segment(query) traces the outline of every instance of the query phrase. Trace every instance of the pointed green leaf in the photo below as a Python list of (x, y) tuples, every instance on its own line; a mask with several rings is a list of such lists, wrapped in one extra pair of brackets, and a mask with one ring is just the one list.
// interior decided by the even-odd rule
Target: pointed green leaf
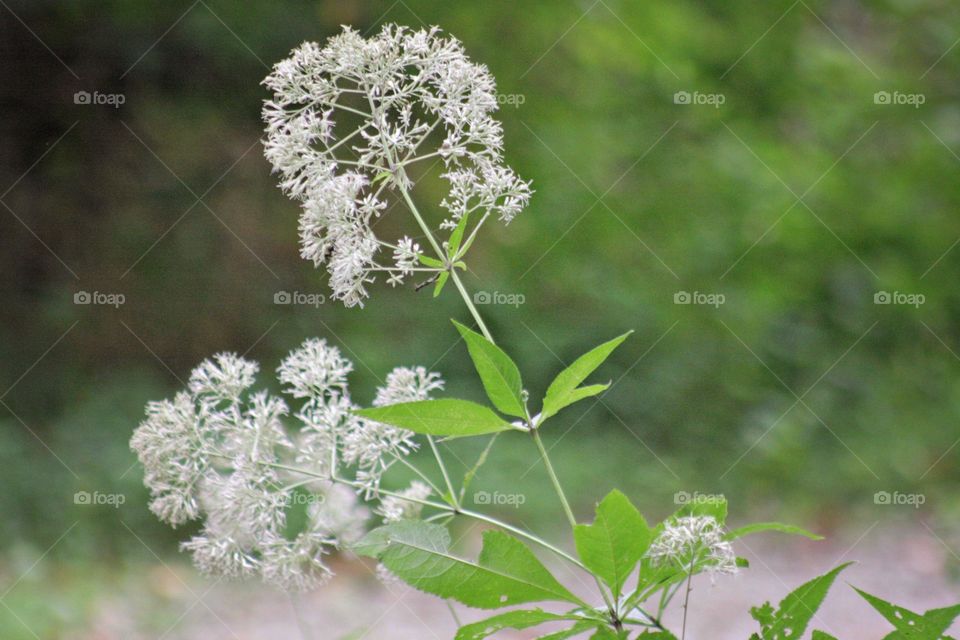
[(577, 551), (583, 563), (612, 589), (615, 601), (619, 596), (623, 585), (650, 544), (652, 533), (643, 517), (624, 494), (614, 489), (597, 505), (595, 522), (591, 525), (575, 525), (574, 534)]
[(595, 370), (603, 363), (612, 352), (619, 345), (630, 335), (631, 331), (596, 347), (580, 357), (558, 375), (550, 385), (544, 398), (541, 421), (545, 420), (570, 404), (587, 396), (578, 396), (574, 394), (578, 386)]
[(469, 214), (464, 214), (460, 219), (450, 236), (447, 253), (448, 260), (454, 260), (457, 256), (457, 252), (459, 251), (468, 220)]
[(424, 265), (428, 267), (437, 268), (441, 268), (444, 266), (442, 261), (422, 254), (418, 258), (419, 262)]
[(439, 296), (450, 275), (450, 271), (443, 271), (438, 275), (434, 289), (433, 294), (434, 299)]
[(560, 615), (547, 612), (540, 609), (531, 610), (516, 610), (494, 616), (459, 628), (454, 640), (482, 640), (504, 629), (524, 629), (532, 627), (548, 622), (580, 619), (572, 615)]
[(359, 410), (354, 413), (360, 416), (378, 422), (428, 435), (460, 437), (505, 431), (514, 427), (485, 406), (466, 400), (446, 398), (442, 399), (408, 402)]
[(940, 640), (956, 618), (960, 615), (960, 605), (930, 610), (921, 615), (883, 600), (859, 589), (855, 590), (888, 621), (895, 627), (898, 633), (892, 633), (886, 637), (892, 640)]
[(731, 541), (747, 535), (763, 532), (770, 531), (803, 536), (813, 540), (822, 540), (823, 537), (796, 526), (773, 522), (757, 523), (731, 530), (726, 534), (725, 539)]
[(452, 598), (468, 606), (491, 609), (538, 601), (566, 601), (582, 606), (586, 605), (560, 584), (529, 549), (518, 540), (496, 530), (486, 530), (483, 535), (483, 546), (477, 562), (458, 558), (450, 553), (450, 535), (445, 527), (421, 521), (407, 520), (384, 526), (372, 531), (354, 547), (357, 553), (378, 558), (391, 572), (415, 588), (443, 598)]
[(851, 563), (847, 563), (837, 567), (831, 571), (804, 584), (789, 594), (781, 601), (777, 610), (773, 609), (769, 602), (760, 607), (751, 608), (751, 614), (755, 620), (761, 624), (761, 632), (759, 637), (763, 640), (796, 640), (802, 636), (807, 626), (824, 600), (837, 575)]
[(517, 366), (505, 352), (482, 335), (454, 320), (453, 323), (465, 341), (474, 364), (489, 399), (498, 410), (508, 415), (525, 418), (526, 414), (523, 403), (521, 375)]

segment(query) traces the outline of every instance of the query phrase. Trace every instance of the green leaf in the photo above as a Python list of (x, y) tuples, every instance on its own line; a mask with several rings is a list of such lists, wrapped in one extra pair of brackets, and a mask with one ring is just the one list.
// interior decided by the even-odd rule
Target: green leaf
[(536, 626), (547, 622), (580, 619), (572, 615), (560, 615), (547, 612), (540, 609), (532, 610), (516, 610), (494, 616), (478, 622), (466, 625), (460, 628), (455, 636), (455, 640), (482, 640), (504, 629), (524, 629)]
[(450, 537), (446, 527), (421, 521), (408, 520), (384, 526), (372, 531), (354, 547), (357, 553), (378, 558), (394, 574), (415, 588), (443, 598), (452, 598), (466, 605), (480, 608), (493, 609), (530, 602), (551, 600), (571, 602), (581, 606), (586, 606), (557, 581), (531, 551), (518, 540), (496, 530), (486, 530), (483, 535), (483, 545), (478, 561), (474, 562), (456, 557), (449, 552)]
[(558, 375), (550, 385), (544, 398), (541, 421), (545, 420), (567, 406), (583, 398), (594, 394), (580, 395), (576, 393), (578, 387), (587, 377), (603, 363), (612, 352), (619, 345), (630, 335), (631, 331), (596, 347), (580, 357)]
[(812, 634), (812, 640), (838, 640), (837, 638), (831, 635), (824, 632), (818, 630), (814, 630)]
[(468, 220), (469, 214), (464, 214), (460, 219), (450, 236), (447, 253), (448, 259), (452, 261), (456, 258), (461, 244)]
[(434, 289), (433, 294), (434, 299), (439, 296), (450, 275), (450, 271), (443, 271), (438, 275)]
[(822, 540), (823, 537), (796, 526), (773, 522), (757, 523), (731, 530), (725, 535), (725, 539), (731, 541), (747, 535), (763, 532), (770, 531), (803, 536), (813, 540)]
[(617, 632), (606, 626), (598, 626), (594, 634), (590, 636), (591, 640), (625, 640), (627, 637), (627, 632), (623, 631)]
[(419, 262), (424, 265), (428, 267), (437, 268), (442, 268), (445, 264), (440, 260), (421, 254), (418, 258)]
[(614, 489), (597, 505), (595, 522), (591, 525), (575, 525), (574, 534), (577, 551), (583, 563), (612, 589), (616, 601), (619, 597), (623, 585), (650, 544), (652, 533), (643, 517), (624, 494)]
[(760, 607), (751, 608), (751, 614), (755, 620), (761, 624), (760, 640), (795, 640), (801, 637), (810, 621), (821, 605), (837, 575), (851, 563), (847, 563), (837, 567), (831, 571), (804, 584), (786, 596), (775, 611), (769, 602)]
[(930, 610), (923, 614), (918, 614), (901, 607), (892, 604), (859, 589), (855, 590), (898, 630), (885, 637), (891, 640), (940, 640), (956, 618), (960, 615), (960, 605)]
[(518, 367), (505, 352), (479, 333), (454, 320), (453, 323), (464, 339), (488, 397), (495, 407), (505, 414), (522, 418), (526, 417), (522, 394), (522, 382)]
[(450, 398), (442, 399), (417, 401), (364, 409), (355, 411), (357, 415), (375, 421), (423, 434), (455, 437), (476, 435), (504, 431), (514, 427), (485, 406), (470, 401)]
[(538, 640), (566, 640), (598, 626), (598, 623), (593, 621), (582, 621), (577, 623), (568, 629), (547, 634), (539, 637)]

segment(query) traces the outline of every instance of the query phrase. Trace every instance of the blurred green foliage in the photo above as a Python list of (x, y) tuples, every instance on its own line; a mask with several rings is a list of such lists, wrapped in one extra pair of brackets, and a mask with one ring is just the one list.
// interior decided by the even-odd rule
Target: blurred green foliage
[[(953, 49), (960, 7), (944, 0), (720, 2), (464, 2), (447, 0), (203, 3), (13, 2), (0, 20), (1, 187), (3, 194), (0, 302), (2, 381), (0, 446), (2, 541), (29, 540), (42, 549), (77, 521), (63, 548), (149, 555), (132, 530), (153, 548), (172, 549), (174, 537), (149, 516), (128, 440), (147, 400), (170, 396), (196, 363), (218, 350), (248, 351), (269, 370), (308, 335), (327, 337), (358, 362), (354, 395), (369, 400), (379, 377), (399, 364), (432, 364), (447, 377), (450, 395), (480, 398), (480, 387), (448, 318), (467, 316), (451, 288), (442, 297), (378, 287), (365, 310), (274, 305), (276, 291), (327, 293), (320, 274), (296, 255), (297, 206), (279, 194), (258, 146), (265, 69), (306, 38), (321, 41), (348, 23), (363, 31), (385, 22), (440, 24), (491, 68), (506, 99), (502, 113), (510, 162), (537, 190), (531, 207), (507, 228), (491, 226), (472, 252), (471, 290), (524, 295), (525, 304), (481, 307), (500, 343), (519, 361), (536, 397), (560, 368), (589, 347), (632, 328), (637, 331), (601, 371), (616, 383), (602, 401), (572, 407), (545, 435), (580, 512), (616, 485), (653, 516), (670, 512), (674, 491), (725, 493), (734, 505), (766, 513), (816, 509), (825, 525), (846, 505), (875, 516), (874, 491), (924, 491), (930, 508), (941, 507), (958, 475), (958, 277), (960, 108), (957, 103), (960, 50)], [(530, 443), (504, 436), (476, 489), (528, 494), (520, 518), (558, 517)], [(129, 500), (119, 509), (72, 504), (74, 491), (123, 492)], [(118, 308), (72, 304), (77, 291), (123, 292), (127, 302)], [(121, 108), (73, 104), (80, 90), (124, 94)], [(921, 307), (873, 304), (878, 291), (924, 294)], [(720, 307), (674, 304), (679, 291), (724, 294)], [(924, 94), (923, 106), (875, 104), (876, 91)], [(675, 104), (677, 91), (724, 95), (720, 107)], [(439, 181), (423, 178), (421, 202), (439, 201)], [(454, 450), (468, 465), (479, 450), (459, 443)]]

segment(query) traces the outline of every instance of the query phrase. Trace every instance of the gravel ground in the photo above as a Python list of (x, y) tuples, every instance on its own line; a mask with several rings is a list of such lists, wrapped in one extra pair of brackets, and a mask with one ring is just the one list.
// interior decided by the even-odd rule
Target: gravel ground
[[(122, 596), (104, 603), (93, 630), (76, 636), (84, 640), (102, 640), (144, 638), (183, 639), (266, 640), (307, 637), (312, 640), (407, 639), (452, 639), (456, 627), (445, 603), (400, 584), (382, 585), (364, 564), (348, 561), (337, 567), (338, 577), (324, 589), (294, 599), (252, 584), (213, 583), (193, 574), (187, 567), (157, 567), (149, 577), (155, 593), (163, 593), (167, 604), (163, 616), (153, 611), (150, 631), (140, 628), (146, 616), (133, 612)], [(738, 551), (751, 561), (751, 568), (733, 577), (718, 577), (714, 585), (707, 576), (693, 585), (687, 637), (696, 640), (746, 640), (756, 629), (747, 609), (770, 598), (776, 602), (796, 586), (844, 561), (857, 561), (841, 575), (815, 621), (816, 627), (845, 640), (881, 640), (892, 628), (848, 587), (848, 583), (917, 611), (960, 603), (960, 589), (946, 577), (949, 568), (957, 569), (958, 558), (930, 530), (921, 527), (880, 535), (875, 527), (820, 543), (768, 535), (740, 545)], [(455, 609), (464, 621), (480, 620), (485, 613), (458, 605)], [(521, 639), (538, 637), (534, 632), (503, 632), (496, 638)], [(682, 611), (676, 607), (666, 619), (678, 630)], [(568, 574), (566, 582), (575, 586), (580, 578)], [(591, 594), (587, 584), (580, 591)], [(954, 634), (960, 633), (960, 625), (955, 625)]]

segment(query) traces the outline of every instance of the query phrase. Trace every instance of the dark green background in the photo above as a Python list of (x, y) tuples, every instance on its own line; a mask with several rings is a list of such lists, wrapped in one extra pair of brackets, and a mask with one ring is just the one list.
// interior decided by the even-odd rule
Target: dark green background
[[(620, 486), (652, 517), (671, 511), (674, 491), (725, 493), (736, 513), (783, 517), (822, 531), (856, 518), (887, 520), (916, 514), (873, 504), (876, 490), (925, 493), (924, 517), (949, 541), (951, 501), (958, 476), (958, 273), (960, 137), (958, 20), (960, 7), (951, 2), (547, 1), (263, 2), (7, 2), (0, 10), (0, 239), (0, 323), (0, 469), (0, 544), (45, 549), (74, 522), (80, 522), (55, 552), (71, 558), (150, 556), (120, 521), (158, 550), (172, 550), (184, 532), (171, 532), (150, 516), (128, 441), (147, 400), (170, 396), (198, 361), (220, 350), (247, 351), (269, 371), (307, 336), (327, 337), (362, 363), (351, 380), (357, 400), (370, 400), (378, 378), (398, 364), (437, 364), (452, 394), (478, 398), (481, 390), (448, 318), (466, 315), (452, 288), (436, 301), (427, 293), (377, 287), (365, 310), (273, 305), (275, 291), (328, 293), (322, 273), (297, 257), (297, 206), (279, 194), (258, 144), (265, 69), (305, 39), (321, 41), (347, 23), (366, 31), (383, 22), (438, 24), (461, 39), (472, 57), (489, 65), (504, 95), (523, 95), (523, 104), (502, 109), (508, 160), (537, 190), (530, 207), (507, 228), (491, 225), (471, 254), (470, 290), (524, 295), (524, 305), (481, 307), (500, 343), (521, 363), (530, 391), (540, 394), (559, 367), (598, 342), (633, 328), (635, 333), (599, 374), (619, 381), (599, 403), (584, 402), (564, 413), (544, 436), (580, 515), (612, 486)], [(527, 494), (522, 517), (530, 523), (554, 522), (560, 516), (529, 442), (504, 437), (477, 488)], [(129, 499), (120, 510), (73, 505), (74, 491), (123, 492)], [(76, 291), (122, 292), (127, 302), (118, 309), (72, 304)], [(678, 290), (724, 294), (722, 307), (673, 304)], [(79, 90), (124, 94), (122, 107), (73, 104)], [(925, 295), (922, 307), (873, 304), (879, 290)], [(874, 104), (876, 91), (924, 94), (923, 106)], [(678, 90), (725, 96), (721, 107), (674, 104)], [(454, 448), (466, 461), (477, 449), (469, 443)], [(382, 228), (399, 229), (404, 222), (394, 214)]]

